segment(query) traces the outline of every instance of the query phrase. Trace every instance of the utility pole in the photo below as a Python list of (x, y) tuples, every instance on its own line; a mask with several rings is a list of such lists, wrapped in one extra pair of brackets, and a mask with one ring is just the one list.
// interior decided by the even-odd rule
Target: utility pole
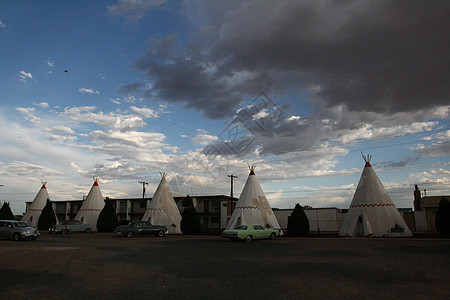
[(139, 181), (140, 185), (141, 183), (143, 188), (143, 192), (142, 196), (143, 194), (142, 198), (144, 199), (145, 197), (145, 193), (146, 189), (145, 186), (149, 184), (148, 183), (144, 181)]
[[(3, 187), (5, 185), (1, 184), (0, 183), (0, 187)], [(0, 209), (2, 207), (1, 204), (1, 200), (0, 203)]]
[(231, 175), (227, 175), (227, 177), (230, 177), (231, 181), (231, 194), (230, 192), (231, 200), (231, 212), (232, 214), (234, 209), (233, 206), (233, 184), (234, 178), (238, 178), (238, 176), (234, 176), (232, 173)]

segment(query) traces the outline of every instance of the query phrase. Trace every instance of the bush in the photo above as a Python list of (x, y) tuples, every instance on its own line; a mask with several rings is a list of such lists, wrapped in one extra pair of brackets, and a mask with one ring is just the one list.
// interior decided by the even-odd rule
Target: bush
[(11, 210), (8, 202), (4, 202), (0, 210), (0, 219), (3, 220), (14, 220), (14, 216)]
[(441, 234), (450, 237), (450, 204), (449, 200), (444, 197), (440, 200), (440, 201), (436, 217), (435, 224), (436, 230)]
[(297, 203), (292, 213), (288, 218), (288, 223), (287, 227), (289, 236), (303, 236), (309, 233), (310, 228), (309, 227), (309, 222), (307, 217), (301, 205)]
[(56, 216), (52, 206), (52, 204), (48, 198), (47, 202), (42, 211), (40, 216), (39, 217), (37, 226), (39, 230), (47, 230), (52, 226), (56, 224), (57, 222)]
[(100, 232), (113, 232), (115, 229), (119, 224), (118, 218), (116, 213), (110, 201), (105, 201), (105, 205), (101, 212), (100, 213), (97, 222), (97, 230)]
[(201, 226), (200, 219), (194, 206), (190, 206), (185, 208), (183, 213), (182, 218), (180, 225), (180, 228), (183, 234), (199, 234), (201, 231)]

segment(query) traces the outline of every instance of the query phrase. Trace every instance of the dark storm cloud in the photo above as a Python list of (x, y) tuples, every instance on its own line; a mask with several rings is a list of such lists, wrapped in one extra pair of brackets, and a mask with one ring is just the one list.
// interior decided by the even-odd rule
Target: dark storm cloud
[(119, 92), (126, 95), (139, 92), (144, 85), (145, 84), (141, 82), (137, 82), (128, 85), (124, 85), (119, 88)]
[(450, 66), (448, 25), (450, 6), (448, 2), (436, 1), (342, 1), (334, 2), (302, 1), (264, 2), (250, 2), (233, 14), (229, 22), (222, 26), (220, 39), (214, 53), (216, 59), (227, 57), (227, 63), (220, 68), (222, 72), (244, 69), (254, 71), (276, 70), (280, 72), (292, 71), (301, 83), (319, 86), (316, 95), (326, 101), (328, 105), (345, 104), (349, 110), (387, 112), (409, 111), (434, 105), (447, 103), (449, 94), (448, 70)]
[(432, 144), (432, 145), (415, 150), (420, 154), (424, 156), (448, 156), (450, 152), (450, 141), (446, 140), (448, 141), (440, 141)]
[(420, 159), (417, 157), (413, 158), (409, 158), (405, 160), (399, 161), (379, 161), (373, 164), (373, 167), (378, 168), (386, 169), (395, 168), (400, 168), (405, 167), (412, 164), (413, 163), (418, 161)]
[[(175, 36), (153, 41), (149, 49), (136, 63), (136, 68), (145, 73), (153, 86), (145, 91), (146, 97), (159, 97), (171, 102), (180, 102), (189, 107), (202, 111), (210, 118), (222, 118), (231, 114), (231, 109), (246, 96), (253, 96), (264, 89), (273, 97), (294, 87), (302, 91), (312, 89), (311, 100), (321, 100), (326, 106), (345, 105), (349, 111), (364, 111), (391, 114), (401, 111), (411, 111), (447, 103), (449, 96), (448, 71), (450, 67), (448, 24), (450, 17), (450, 2), (443, 1), (249, 1), (221, 13), (222, 23), (208, 27), (208, 39), (198, 37), (183, 49), (177, 48)], [(217, 6), (198, 5), (204, 14), (208, 14), (208, 8), (217, 12)], [(212, 30), (216, 38), (211, 42)]]

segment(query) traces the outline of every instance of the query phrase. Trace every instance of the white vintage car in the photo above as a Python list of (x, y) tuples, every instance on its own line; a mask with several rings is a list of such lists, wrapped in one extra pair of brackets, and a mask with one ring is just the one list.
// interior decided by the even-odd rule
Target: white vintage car
[(77, 220), (66, 220), (50, 227), (49, 229), (49, 233), (63, 233), (63, 234), (71, 232), (80, 232), (89, 233), (92, 231), (92, 227)]

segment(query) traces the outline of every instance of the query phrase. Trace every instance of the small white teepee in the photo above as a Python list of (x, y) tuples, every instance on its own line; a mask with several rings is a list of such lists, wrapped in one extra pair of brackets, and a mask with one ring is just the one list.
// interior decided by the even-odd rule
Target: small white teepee
[(342, 226), (339, 235), (352, 237), (363, 236), (383, 237), (390, 236), (413, 236), (403, 218), (398, 211), (384, 187), (370, 164), (371, 156), (363, 156), (365, 162), (365, 166), (349, 209)]
[(162, 178), (151, 201), (150, 202), (143, 217), (142, 221), (148, 221), (155, 225), (162, 225), (166, 226), (170, 234), (181, 234), (180, 224), (181, 220), (181, 215), (172, 195), (166, 180), (166, 173), (161, 173)]
[[(226, 229), (231, 229), (239, 225), (251, 225), (253, 224), (276, 229), (281, 229), (281, 228), (265, 195), (258, 181), (254, 172), (256, 166), (249, 166), (250, 173), (231, 217), (227, 225)], [(283, 233), (281, 230), (281, 236)]]
[(22, 221), (26, 223), (30, 226), (33, 227), (37, 227), (38, 221), (43, 209), (50, 198), (48, 192), (46, 188), (46, 183), (48, 182), (42, 181), (41, 180), (42, 185), (41, 188), (36, 196), (28, 208), (21, 220)]
[(83, 202), (80, 209), (76, 215), (75, 220), (78, 220), (86, 224), (91, 225), (93, 231), (97, 231), (97, 223), (98, 217), (105, 205), (104, 199), (102, 195), (98, 184), (99, 178), (95, 176), (94, 183), (89, 192), (86, 198)]

